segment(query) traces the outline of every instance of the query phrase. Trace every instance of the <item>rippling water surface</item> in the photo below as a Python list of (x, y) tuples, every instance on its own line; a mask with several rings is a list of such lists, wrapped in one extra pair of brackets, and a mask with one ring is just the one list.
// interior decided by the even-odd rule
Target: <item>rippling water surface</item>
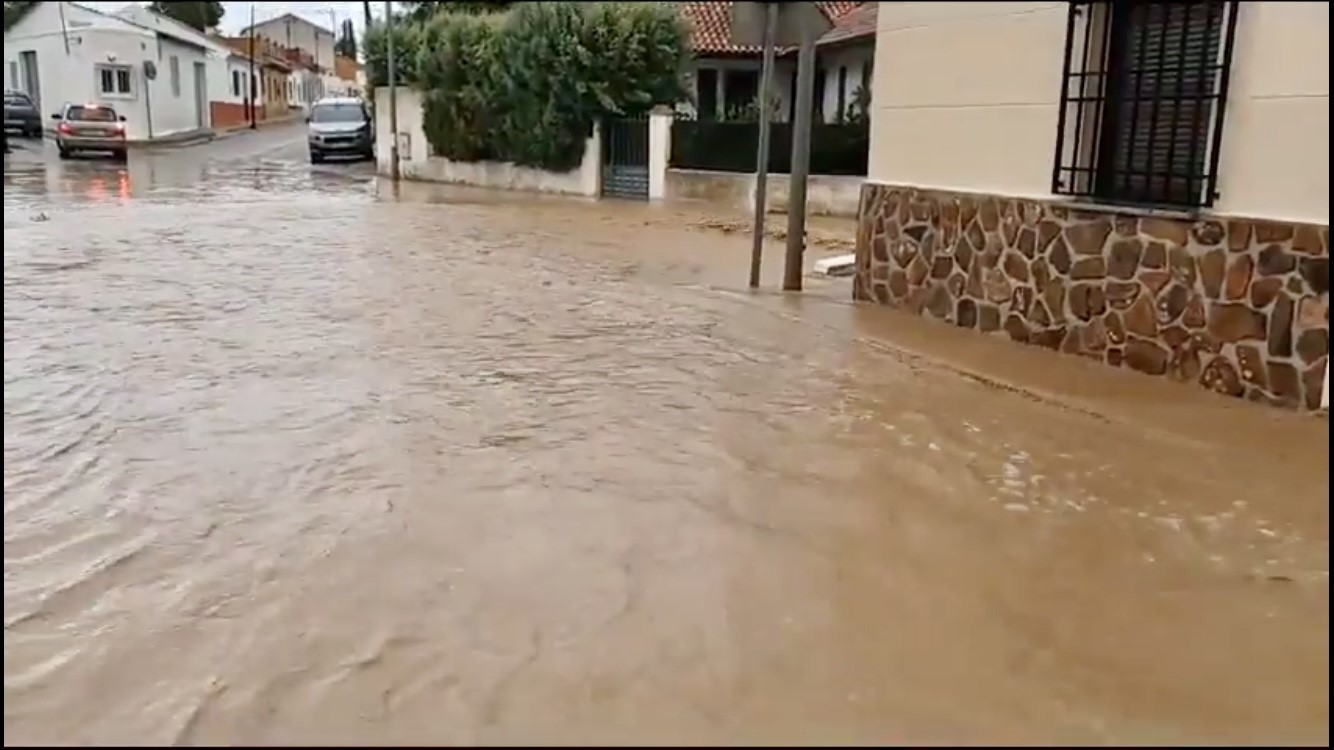
[(8, 164), (4, 190), (5, 738), (7, 743), (502, 742), (1291, 742), (1328, 740), (1328, 422), (1257, 408), (845, 302), (847, 288), (820, 281), (801, 299), (743, 291), (746, 239), (689, 230), (688, 217), (650, 208), (407, 187), (398, 196), (354, 172), (301, 165), (299, 134), (277, 133), (133, 159), (127, 169), (99, 164)]

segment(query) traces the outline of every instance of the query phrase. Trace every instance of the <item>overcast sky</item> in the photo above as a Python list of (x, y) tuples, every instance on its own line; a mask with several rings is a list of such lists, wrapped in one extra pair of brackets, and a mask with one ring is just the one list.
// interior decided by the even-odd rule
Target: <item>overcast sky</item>
[[(346, 18), (351, 18), (359, 36), (362, 30), (364, 16), (363, 3), (342, 1), (328, 2), (285, 2), (261, 0), (257, 2), (224, 1), (225, 14), (221, 23), (224, 33), (235, 34), (248, 25), (253, 5), (256, 22), (290, 13), (295, 13), (327, 29), (331, 26), (331, 12), (339, 24)], [(129, 4), (123, 0), (93, 0), (80, 3), (103, 11), (114, 12)], [(373, 16), (379, 17), (383, 15), (384, 1), (378, 0), (371, 3)]]

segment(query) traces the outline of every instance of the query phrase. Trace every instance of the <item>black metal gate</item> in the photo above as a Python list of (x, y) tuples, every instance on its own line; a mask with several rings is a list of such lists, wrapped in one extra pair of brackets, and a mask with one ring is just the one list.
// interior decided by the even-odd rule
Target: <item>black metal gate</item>
[(605, 121), (602, 133), (602, 196), (641, 200), (647, 200), (649, 189), (649, 140), (647, 119), (615, 119)]

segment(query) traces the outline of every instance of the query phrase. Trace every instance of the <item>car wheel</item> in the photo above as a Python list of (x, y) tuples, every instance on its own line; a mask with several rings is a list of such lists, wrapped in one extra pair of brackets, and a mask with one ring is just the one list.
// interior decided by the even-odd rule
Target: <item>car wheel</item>
[(310, 153), (310, 162), (313, 164), (324, 163), (324, 156), (322, 153), (311, 150)]
[(69, 149), (62, 147), (58, 147), (58, 155), (61, 160), (66, 160), (71, 158), (71, 152)]
[(36, 139), (42, 137), (42, 130), (39, 126), (38, 128), (30, 128), (25, 134), (27, 137)]
[(123, 163), (127, 161), (128, 155), (126, 150), (122, 150), (113, 152), (113, 158), (115, 161)]

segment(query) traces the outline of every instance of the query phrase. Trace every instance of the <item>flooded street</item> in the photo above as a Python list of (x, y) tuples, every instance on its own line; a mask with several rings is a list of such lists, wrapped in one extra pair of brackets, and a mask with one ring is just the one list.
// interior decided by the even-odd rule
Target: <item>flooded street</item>
[[(193, 148), (132, 156), (128, 165), (7, 157), (4, 192), (5, 743), (307, 743), (1327, 743), (1329, 735), (1328, 423), (849, 302), (848, 280), (815, 280), (800, 298), (744, 289), (749, 239), (697, 230), (688, 211), (407, 185), (397, 195), (361, 165), (308, 166), (300, 127), (264, 131)], [(766, 256), (766, 289), (777, 289), (782, 246)]]

